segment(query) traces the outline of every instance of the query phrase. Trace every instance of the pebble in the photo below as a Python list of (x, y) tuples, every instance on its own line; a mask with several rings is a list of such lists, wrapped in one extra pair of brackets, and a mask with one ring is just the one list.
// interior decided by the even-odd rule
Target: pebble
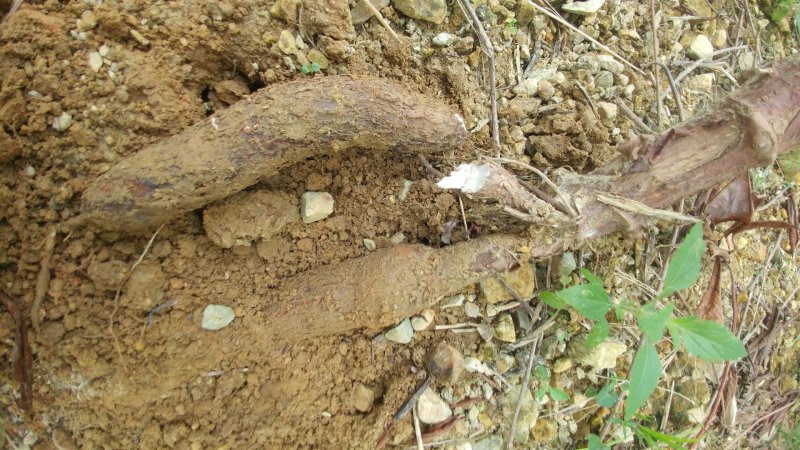
[(141, 34), (138, 30), (133, 29), (129, 31), (131, 35), (140, 45), (144, 46), (148, 46), (150, 45), (150, 41)]
[(618, 111), (618, 107), (615, 103), (602, 102), (598, 102), (598, 107), (597, 107), (601, 122), (607, 125), (613, 124), (617, 117)]
[(519, 95), (523, 95), (529, 97), (535, 96), (538, 90), (539, 80), (532, 78), (527, 78), (521, 83), (516, 86), (512, 90), (514, 94)]
[(81, 31), (88, 31), (94, 29), (97, 25), (97, 20), (95, 14), (90, 10), (86, 10), (81, 14), (80, 18), (77, 22), (77, 28)]
[(72, 120), (72, 116), (66, 112), (62, 112), (59, 116), (54, 118), (52, 123), (52, 127), (57, 131), (62, 132), (66, 130), (70, 127)]
[(107, 45), (103, 44), (98, 50), (98, 53), (103, 57), (107, 57), (110, 53), (110, 49)]
[[(518, 269), (512, 272), (502, 275), (502, 277), (523, 299), (532, 296), (536, 286), (533, 269), (529, 262), (523, 262)], [(494, 304), (509, 300), (513, 300), (514, 298), (507, 288), (501, 284), (498, 280), (492, 277), (488, 277), (480, 281), (480, 288), (483, 300), (490, 304)]]
[(352, 399), (353, 405), (355, 409), (361, 412), (369, 412), (373, 407), (375, 395), (373, 390), (359, 381), (354, 387)]
[(230, 307), (225, 305), (209, 304), (204, 310), (201, 325), (203, 329), (212, 331), (221, 329), (229, 325), (234, 320), (235, 316), (234, 310)]
[(687, 81), (687, 86), (691, 89), (703, 92), (708, 92), (710, 93), (713, 88), (715, 80), (715, 74), (712, 72), (703, 74), (697, 75), (690, 77)]
[(474, 357), (470, 356), (465, 358), (464, 359), (464, 367), (468, 372), (473, 373), (477, 373), (486, 374), (490, 373), (489, 369), (479, 360)]
[(412, 18), (431, 22), (437, 24), (441, 24), (444, 20), (447, 14), (447, 5), (446, 0), (393, 0), (393, 6), (402, 13)]
[(554, 373), (560, 373), (564, 372), (568, 370), (573, 366), (573, 361), (569, 358), (561, 358), (556, 360), (553, 365), (553, 369), (552, 369)]
[(335, 202), (332, 195), (326, 192), (306, 192), (302, 195), (300, 205), (301, 217), (306, 224), (315, 222), (327, 218), (333, 211)]
[(421, 422), (430, 425), (438, 424), (452, 417), (452, 410), (430, 386), (422, 394), (417, 402), (416, 408), (418, 417)]
[(474, 444), (476, 445), (472, 446), (472, 450), (501, 450), (504, 448), (503, 443), (503, 438), (499, 436), (492, 435), (482, 439)]
[(691, 43), (688, 50), (691, 55), (698, 59), (705, 57), (709, 55), (714, 52), (714, 48), (708, 37), (702, 34), (698, 34)]
[(401, 232), (397, 232), (389, 238), (389, 240), (392, 244), (397, 245), (402, 243), (406, 240), (406, 236)]
[(368, 251), (372, 251), (376, 250), (377, 246), (376, 242), (373, 240), (368, 238), (364, 238), (362, 241), (364, 246)]
[(278, 47), (284, 54), (289, 55), (293, 55), (298, 51), (295, 38), (293, 34), (288, 30), (282, 30), (279, 37), (278, 42)]
[(595, 13), (602, 7), (606, 0), (586, 0), (588, 1), (583, 1), (567, 3), (562, 5), (562, 9), (566, 12), (575, 14), (580, 15), (590, 15)]
[(439, 47), (446, 47), (453, 43), (456, 40), (457, 36), (451, 33), (443, 32), (434, 37), (432, 40), (432, 45)]
[(411, 323), (412, 327), (415, 331), (422, 331), (426, 329), (433, 323), (435, 315), (434, 311), (429, 308), (423, 311), (419, 316), (416, 316), (411, 319)]
[(402, 181), (402, 185), (401, 189), (397, 195), (397, 197), (400, 202), (404, 202), (407, 198), (409, 193), (410, 193), (411, 187), (413, 183), (412, 181), (407, 179), (403, 179)]
[(458, 382), (465, 368), (464, 356), (455, 348), (445, 343), (439, 343), (426, 354), (426, 365), (431, 376), (435, 377), (440, 382), (448, 385), (452, 385)]
[(565, 277), (571, 275), (577, 266), (574, 254), (571, 252), (565, 252), (561, 257), (559, 261), (558, 268), (558, 273), (560, 277)]
[(614, 80), (614, 76), (610, 71), (602, 70), (595, 78), (595, 83), (596, 87), (601, 88), (608, 88), (613, 86)]
[(469, 318), (477, 318), (481, 315), (479, 306), (475, 303), (473, 302), (469, 302), (464, 305), (465, 313)]
[(393, 342), (401, 344), (405, 344), (410, 343), (413, 337), (413, 329), (411, 323), (409, 319), (405, 319), (396, 326), (385, 333), (386, 339)]
[(440, 303), (440, 308), (443, 309), (458, 307), (464, 304), (465, 298), (465, 294), (456, 295), (444, 298)]
[(597, 55), (597, 61), (601, 69), (609, 71), (615, 74), (619, 74), (623, 72), (625, 67), (623, 63), (620, 62), (613, 57), (605, 54)]
[[(367, 0), (360, 0), (351, 10), (352, 25), (360, 25), (368, 21), (373, 15), (372, 9), (368, 7)], [(372, 5), (379, 11), (390, 4), (390, 0), (372, 0)]]
[(500, 315), (497, 323), (494, 328), (494, 335), (498, 340), (511, 343), (516, 342), (516, 333), (512, 317), (506, 313)]
[(541, 80), (539, 83), (537, 88), (539, 97), (545, 100), (550, 100), (555, 94), (555, 89), (553, 84), (546, 80)]
[(627, 351), (627, 346), (621, 343), (612, 341), (606, 341), (599, 344), (592, 348), (588, 348), (585, 344), (585, 339), (578, 339), (574, 340), (570, 348), (570, 354), (574, 360), (584, 365), (589, 366), (596, 370), (611, 369), (615, 367), (617, 358)]
[(330, 64), (327, 58), (323, 53), (316, 49), (311, 49), (306, 56), (309, 61), (313, 63), (317, 63), (320, 67), (320, 69), (324, 70), (328, 68)]
[(496, 368), (498, 373), (503, 374), (509, 371), (515, 364), (515, 360), (514, 356), (502, 353), (497, 356), (495, 363)]
[(711, 39), (712, 45), (716, 48), (722, 48), (726, 47), (727, 41), (727, 31), (724, 29), (716, 29), (712, 35)]

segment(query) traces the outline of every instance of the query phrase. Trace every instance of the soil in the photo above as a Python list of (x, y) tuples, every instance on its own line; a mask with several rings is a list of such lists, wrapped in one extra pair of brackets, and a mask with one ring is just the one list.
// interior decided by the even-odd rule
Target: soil
[[(401, 232), (407, 242), (439, 247), (447, 224), (462, 219), (458, 197), (439, 188), (414, 154), (362, 150), (312, 157), (254, 185), (249, 191), (270, 190), (296, 205), (305, 190), (329, 191), (337, 201), (332, 217), (309, 225), (292, 219), (280, 233), (247, 246), (219, 247), (206, 234), (200, 209), (172, 220), (159, 232), (140, 265), (130, 272), (154, 231), (112, 234), (89, 226), (58, 236), (40, 330), (33, 333), (35, 415), (27, 419), (13, 402), (16, 386), (4, 361), (0, 377), (0, 427), (15, 441), (28, 429), (38, 436), (37, 448), (373, 448), (391, 418), (421, 380), (425, 350), (443, 339), (469, 356), (482, 350), (479, 335), (428, 331), (415, 334), (413, 345), (374, 344), (375, 328), (283, 345), (256, 345), (248, 329), (258, 325), (239, 306), (253, 304), (296, 274), (368, 254), (362, 239), (373, 239), (379, 249), (392, 245), (390, 238)], [(455, 4), (443, 26), (408, 19), (389, 5), (381, 11), (403, 37), (398, 42), (375, 22), (348, 29), (349, 22), (320, 2), (300, 24), (290, 13), (292, 3), (257, 0), (158, 2), (139, 0), (94, 2), (49, 0), (24, 5), (0, 26), (0, 288), (28, 307), (33, 303), (45, 236), (50, 228), (77, 216), (86, 187), (120, 160), (195, 124), (264, 86), (305, 77), (345, 74), (386, 78), (459, 111), (471, 133), (471, 144), (441, 157), (435, 164), (443, 168), (493, 152), (485, 120), (490, 116), (485, 66), (469, 64), (479, 47)], [(578, 88), (561, 91), (564, 102), (537, 115), (543, 100), (515, 98), (510, 89), (517, 84), (512, 46), (506, 45), (497, 57), (503, 155), (545, 167), (567, 166), (585, 172), (615, 156), (614, 146), (632, 129), (628, 121), (605, 125), (596, 119)], [(281, 51), (281, 31), (288, 30), (325, 55), (329, 66), (314, 76), (301, 73), (302, 57)], [(239, 314), (230, 327), (214, 332), (200, 328), (202, 310), (210, 303), (229, 305)], [(0, 354), (5, 362), (12, 358), (13, 322), (4, 312), (0, 316)], [(430, 48), (430, 39), (442, 30), (463, 31), (460, 45), (445, 49)], [(411, 443), (410, 420), (398, 423), (389, 444)], [(369, 412), (356, 407), (355, 391), (369, 387), (376, 398)], [(462, 322), (461, 313), (437, 310), (436, 324)], [(92, 51), (103, 54), (103, 66), (95, 72), (88, 63)], [(472, 387), (455, 387), (455, 398), (464, 398)], [(400, 197), (405, 179), (413, 182), (406, 199)], [(453, 242), (466, 239), (463, 229), (455, 229)], [(513, 128), (520, 122), (525, 135), (521, 141)], [(153, 314), (153, 308), (166, 302), (175, 304)], [(54, 124), (67, 113), (69, 127)], [(631, 72), (632, 84), (648, 82)], [(495, 37), (505, 32), (501, 25), (491, 30)]]

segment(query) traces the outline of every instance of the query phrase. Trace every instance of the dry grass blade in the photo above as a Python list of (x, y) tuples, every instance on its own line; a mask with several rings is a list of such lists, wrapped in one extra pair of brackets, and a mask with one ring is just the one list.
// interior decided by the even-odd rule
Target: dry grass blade
[(15, 341), (12, 359), (14, 376), (15, 380), (20, 384), (20, 390), (21, 394), (18, 400), (18, 405), (29, 414), (33, 414), (33, 364), (32, 351), (29, 340), (25, 319), (18, 305), (13, 301), (2, 291), (0, 291), (0, 301), (10, 313), (15, 324)]
[(31, 307), (30, 314), (31, 319), (34, 330), (38, 333), (41, 318), (39, 313), (42, 303), (46, 296), (48, 290), (51, 277), (51, 268), (54, 249), (56, 241), (57, 232), (55, 228), (49, 230), (45, 241), (44, 250), (43, 250), (40, 270), (37, 279), (34, 300)]

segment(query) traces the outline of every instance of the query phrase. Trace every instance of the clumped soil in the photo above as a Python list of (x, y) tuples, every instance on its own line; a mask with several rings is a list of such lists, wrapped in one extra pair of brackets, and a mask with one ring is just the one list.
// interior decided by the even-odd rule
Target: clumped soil
[[(477, 354), (481, 342), (476, 334), (416, 333), (414, 345), (373, 345), (374, 329), (263, 348), (240, 333), (208, 332), (199, 327), (203, 308), (212, 302), (237, 308), (244, 300), (263, 297), (291, 275), (367, 254), (363, 238), (373, 239), (379, 248), (390, 245), (389, 238), (402, 231), (407, 242), (439, 246), (446, 223), (462, 218), (457, 196), (438, 189), (415, 155), (371, 152), (367, 149), (336, 155), (320, 155), (286, 169), (255, 187), (277, 190), (297, 199), (307, 190), (326, 190), (337, 200), (333, 217), (311, 224), (293, 223), (270, 241), (225, 250), (211, 242), (203, 230), (201, 210), (167, 223), (114, 302), (117, 289), (147, 244), (151, 234), (108, 234), (89, 227), (58, 236), (40, 330), (33, 332), (35, 417), (25, 420), (13, 401), (14, 383), (5, 363), (0, 375), (0, 424), (8, 433), (29, 429), (39, 436), (38, 448), (372, 448), (393, 414), (422, 379), (423, 356), (430, 344), (445, 339), (466, 354)], [(397, 41), (378, 25), (358, 26), (349, 43), (346, 30), (326, 30), (333, 38), (268, 14), (273, 2), (246, 0), (227, 2), (91, 2), (50, 0), (26, 4), (0, 26), (0, 288), (28, 307), (32, 303), (47, 230), (78, 215), (81, 194), (90, 183), (124, 157), (200, 121), (263, 86), (307, 76), (287, 64), (278, 43), (282, 29), (305, 36), (306, 45), (318, 47), (331, 61), (319, 76), (334, 74), (370, 75), (394, 80), (408, 89), (449, 104), (463, 115), (473, 144), (438, 159), (440, 165), (471, 160), (480, 154), (493, 154), (485, 119), (489, 117), (485, 67), (469, 68), (468, 57), (479, 49), (474, 40), (462, 50), (427, 50), (432, 36), (445, 29), (455, 32), (467, 25), (456, 4), (442, 26), (410, 21), (390, 6), (382, 10), (386, 18), (416, 32)], [(516, 101), (509, 91), (515, 84), (513, 51), (507, 48), (498, 62), (504, 156), (531, 161), (541, 167), (566, 165), (585, 172), (615, 156), (614, 146), (630, 129), (630, 124), (617, 123), (615, 132), (599, 122), (585, 102), (567, 101), (568, 110), (551, 109), (525, 128), (526, 144), (512, 146), (513, 126), (539, 106), (529, 99)], [(0, 314), (0, 354), (6, 362), (12, 357), (13, 324), (9, 313)], [(377, 398), (370, 412), (360, 412), (354, 407), (353, 394), (358, 382), (371, 388)], [(396, 426), (393, 442), (398, 443), (412, 436), (408, 419)], [(87, 61), (95, 50), (103, 54), (103, 66), (95, 72)], [(232, 329), (256, 326), (245, 314), (233, 321)], [(404, 178), (414, 182), (405, 201), (399, 198)], [(147, 317), (153, 306), (175, 300), (174, 306)], [(457, 321), (450, 313), (437, 311), (437, 324)], [(452, 240), (464, 239), (463, 231), (456, 230)], [(577, 88), (569, 97), (583, 99)]]

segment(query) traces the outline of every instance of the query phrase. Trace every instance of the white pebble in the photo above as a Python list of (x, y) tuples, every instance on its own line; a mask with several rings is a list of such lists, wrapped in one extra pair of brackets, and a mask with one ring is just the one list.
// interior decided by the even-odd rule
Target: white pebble
[(303, 222), (307, 224), (327, 218), (333, 212), (335, 201), (331, 194), (324, 192), (309, 192), (304, 193), (301, 198), (300, 206)]
[(709, 55), (714, 52), (714, 48), (707, 36), (700, 34), (695, 37), (695, 38), (690, 45), (689, 50), (690, 54), (696, 58), (700, 59)]
[(99, 52), (91, 52), (88, 59), (90, 67), (94, 72), (98, 72), (103, 64), (103, 58)]
[(59, 132), (64, 131), (70, 127), (72, 118), (70, 114), (66, 112), (62, 112), (62, 114), (54, 118), (52, 123), (52, 127)]
[(432, 309), (428, 308), (423, 311), (420, 315), (412, 318), (411, 321), (412, 328), (416, 331), (422, 331), (426, 329), (433, 323), (435, 315)]
[(204, 309), (201, 327), (204, 329), (213, 331), (221, 329), (229, 325), (235, 319), (235, 312), (231, 307), (224, 305), (210, 304)]
[(409, 319), (405, 319), (399, 324), (385, 333), (385, 336), (387, 340), (397, 343), (404, 344), (411, 342), (413, 335), (413, 329)]
[(457, 37), (451, 33), (443, 32), (433, 38), (432, 41), (433, 45), (440, 47), (446, 47), (450, 45)]

